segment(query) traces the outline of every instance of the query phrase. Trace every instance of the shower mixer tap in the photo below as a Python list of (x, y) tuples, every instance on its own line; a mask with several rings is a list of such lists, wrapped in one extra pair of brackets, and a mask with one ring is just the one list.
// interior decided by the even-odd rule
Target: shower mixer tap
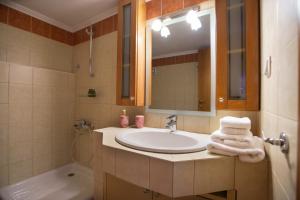
[(74, 124), (75, 129), (80, 130), (92, 130), (93, 128), (91, 121), (83, 119), (79, 119), (81, 120), (76, 120)]

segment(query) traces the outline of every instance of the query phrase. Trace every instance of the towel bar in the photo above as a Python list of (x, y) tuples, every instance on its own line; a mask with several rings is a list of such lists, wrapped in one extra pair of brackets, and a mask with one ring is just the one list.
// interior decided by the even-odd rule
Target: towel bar
[(287, 134), (283, 132), (281, 132), (280, 135), (279, 139), (269, 138), (264, 138), (264, 141), (273, 145), (280, 146), (281, 151), (286, 154), (289, 152), (289, 142)]

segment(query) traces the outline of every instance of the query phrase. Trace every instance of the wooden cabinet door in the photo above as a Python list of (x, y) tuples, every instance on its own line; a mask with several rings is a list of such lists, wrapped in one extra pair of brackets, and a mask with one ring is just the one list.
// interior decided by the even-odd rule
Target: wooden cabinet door
[(260, 65), (259, 54), (260, 54), (259, 47), (259, 0), (217, 0), (216, 3), (217, 27), (217, 93), (216, 100), (218, 109), (249, 110), (259, 110)]
[(129, 183), (110, 175), (106, 175), (106, 200), (152, 200), (152, 192), (148, 191), (143, 188), (134, 185)]
[(146, 13), (145, 0), (119, 0), (118, 13), (118, 42), (117, 69), (117, 87), (116, 96), (118, 105), (133, 106), (144, 106), (145, 104), (145, 57), (145, 42)]

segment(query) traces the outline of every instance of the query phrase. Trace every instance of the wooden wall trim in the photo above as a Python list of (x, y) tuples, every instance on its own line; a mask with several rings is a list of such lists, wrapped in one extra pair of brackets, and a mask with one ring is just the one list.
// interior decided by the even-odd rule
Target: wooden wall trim
[[(94, 38), (100, 37), (106, 34), (108, 34), (112, 32), (117, 31), (118, 20), (118, 16), (117, 14), (91, 25), (93, 28), (94, 34)], [(73, 33), (74, 35), (74, 45), (76, 45), (89, 40), (89, 38), (85, 31), (86, 28), (89, 28), (87, 27), (84, 28), (82, 29)]]
[[(50, 39), (70, 45), (76, 45), (89, 40), (89, 36), (84, 32), (87, 27), (73, 33), (60, 28), (38, 19), (9, 7), (0, 3), (0, 23), (2, 23), (16, 27), (26, 31), (31, 32)], [(179, 10), (185, 8), (193, 6), (209, 0), (175, 0), (177, 1), (169, 0), (151, 0), (146, 3), (146, 19), (150, 19)], [(102, 20), (91, 25), (95, 32), (94, 38), (100, 37), (104, 35), (112, 32), (117, 31), (118, 16), (117, 14)]]
[(147, 20), (158, 17), (175, 12), (182, 9), (197, 5), (198, 4), (202, 3), (210, 0), (151, 0), (146, 3), (146, 16)]
[(153, 67), (169, 65), (185, 63), (190, 62), (198, 62), (198, 54), (200, 53), (192, 53), (194, 54), (189, 54), (176, 56), (168, 57), (153, 59), (152, 62)]
[(37, 34), (44, 37), (70, 45), (73, 45), (73, 33), (67, 31), (40, 20), (31, 16), (16, 10), (8, 7), (2, 4), (0, 4), (0, 22), (29, 32)]
[[(52, 40), (64, 43), (72, 46), (87, 41), (89, 38), (85, 31), (86, 27), (80, 30), (73, 33), (65, 30), (36, 18), (14, 9), (0, 3), (0, 22), (29, 32), (34, 33)], [(94, 38), (96, 38), (115, 31), (117, 30), (117, 14), (107, 18), (92, 25), (95, 32)]]

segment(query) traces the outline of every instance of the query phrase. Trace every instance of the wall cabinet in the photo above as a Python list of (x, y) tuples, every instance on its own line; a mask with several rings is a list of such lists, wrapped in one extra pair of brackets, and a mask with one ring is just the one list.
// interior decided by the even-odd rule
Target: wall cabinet
[(144, 106), (145, 100), (145, 35), (146, 13), (146, 8), (144, 0), (119, 0), (118, 13), (118, 39), (117, 72), (117, 92), (116, 96), (118, 105), (135, 106)]
[(260, 72), (259, 47), (259, 0), (216, 0), (217, 29), (217, 109), (246, 110), (259, 110), (259, 76)]
[[(259, 0), (216, 0), (217, 34), (217, 82), (216, 103), (217, 109), (242, 110), (254, 111), (259, 110), (260, 75), (259, 16)], [(118, 105), (133, 106), (145, 106), (145, 48), (146, 6), (144, 0), (119, 0), (118, 17), (118, 46), (117, 69), (117, 92), (116, 96)]]

